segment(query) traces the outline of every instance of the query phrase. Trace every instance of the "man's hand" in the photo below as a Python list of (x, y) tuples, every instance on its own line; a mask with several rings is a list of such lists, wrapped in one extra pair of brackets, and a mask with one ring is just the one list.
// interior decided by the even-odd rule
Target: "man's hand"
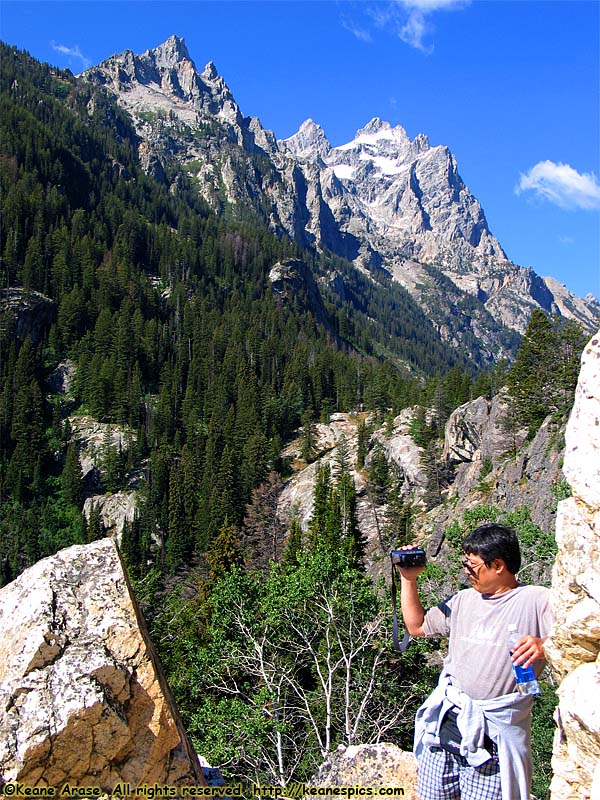
[[(416, 581), (419, 574), (426, 568), (425, 566), (407, 567), (402, 567), (396, 563), (395, 567), (400, 575), (405, 579), (411, 581)], [(399, 550), (412, 550), (420, 545), (415, 544), (410, 544), (395, 548)]]
[(533, 664), (536, 660), (545, 658), (543, 647), (544, 639), (536, 637), (531, 634), (521, 638), (513, 650), (512, 655), (513, 664), (520, 666), (527, 667)]

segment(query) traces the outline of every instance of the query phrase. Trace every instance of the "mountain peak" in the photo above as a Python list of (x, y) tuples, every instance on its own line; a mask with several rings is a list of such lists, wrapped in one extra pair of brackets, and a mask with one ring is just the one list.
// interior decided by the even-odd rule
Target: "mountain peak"
[(218, 76), (218, 72), (216, 66), (212, 60), (207, 63), (205, 68), (202, 74), (202, 77), (208, 80), (215, 80)]
[(286, 148), (300, 158), (309, 158), (324, 157), (329, 153), (331, 146), (322, 127), (309, 118), (303, 122), (296, 134), (283, 141)]
[(391, 126), (389, 122), (385, 121), (378, 117), (373, 117), (367, 124), (364, 128), (361, 129), (357, 132), (358, 134), (363, 133), (369, 134), (370, 133), (377, 133), (383, 130), (391, 130)]
[(163, 43), (157, 47), (147, 51), (147, 55), (153, 55), (157, 66), (169, 67), (173, 67), (183, 61), (192, 61), (183, 38), (176, 35), (172, 35)]
[(358, 130), (356, 134), (356, 140), (367, 139), (367, 137), (378, 140), (383, 139), (400, 141), (404, 142), (408, 141), (408, 136), (404, 128), (400, 125), (392, 127), (390, 123), (377, 117), (373, 117), (364, 128)]

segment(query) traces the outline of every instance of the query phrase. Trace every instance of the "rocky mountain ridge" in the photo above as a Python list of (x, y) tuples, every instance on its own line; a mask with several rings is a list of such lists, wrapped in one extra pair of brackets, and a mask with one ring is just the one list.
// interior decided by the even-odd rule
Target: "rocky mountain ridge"
[(593, 330), (600, 308), (595, 298), (578, 299), (556, 281), (539, 277), (534, 271), (511, 263), (490, 231), (481, 205), (462, 181), (453, 155), (447, 146), (432, 146), (422, 133), (411, 140), (402, 127), (374, 118), (348, 143), (332, 148), (321, 126), (308, 119), (294, 136), (279, 141), (256, 117), (245, 117), (213, 62), (198, 72), (182, 39), (174, 35), (163, 44), (138, 56), (128, 50), (83, 73), (83, 78), (110, 91), (131, 115), (141, 140), (139, 154), (146, 171), (166, 182), (169, 162), (175, 160), (189, 174), (202, 197), (216, 210), (243, 218), (250, 214), (260, 217), (279, 235), (288, 235), (301, 244), (340, 255), (377, 281), (386, 274), (406, 288), (425, 310), (443, 339), (458, 347), (464, 346), (466, 331), (477, 340), (483, 362), (511, 355), (509, 331), (524, 332), (531, 311), (537, 307), (578, 320), (587, 329)]

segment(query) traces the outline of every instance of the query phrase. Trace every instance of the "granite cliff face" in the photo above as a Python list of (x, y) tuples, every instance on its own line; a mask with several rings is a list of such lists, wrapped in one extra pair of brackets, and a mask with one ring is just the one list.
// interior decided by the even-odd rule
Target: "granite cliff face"
[(116, 784), (124, 780), (134, 787), (141, 784), (204, 785), (202, 770), (182, 728), (177, 711), (135, 605), (113, 540), (105, 539), (89, 545), (71, 547), (37, 563), (0, 591), (0, 783), (18, 781), (30, 787), (94, 786), (109, 794)]
[(277, 233), (289, 235), (301, 244), (339, 254), (376, 280), (384, 274), (403, 285), (424, 308), (445, 340), (488, 362), (509, 355), (517, 340), (509, 332), (523, 332), (534, 307), (576, 318), (592, 331), (600, 309), (594, 298), (577, 299), (558, 283), (510, 262), (489, 229), (482, 207), (461, 179), (455, 157), (446, 146), (432, 146), (422, 133), (411, 140), (402, 127), (374, 118), (347, 144), (332, 148), (321, 126), (308, 119), (294, 136), (280, 141), (254, 117), (244, 117), (232, 94), (211, 61), (201, 73), (195, 66), (182, 39), (173, 36), (160, 46), (137, 56), (128, 50), (83, 73), (85, 79), (114, 93), (121, 105), (130, 112), (141, 141), (139, 152), (143, 166), (159, 180), (168, 181), (168, 164), (175, 160), (193, 179), (201, 196), (218, 211), (235, 215), (256, 214)]
[(509, 407), (506, 395), (502, 392), (490, 401), (482, 397), (461, 406), (452, 413), (446, 425), (442, 459), (450, 481), (447, 498), (451, 507), (442, 506), (432, 509), (422, 521), (423, 530), (441, 536), (445, 526), (467, 509), (479, 504), (496, 506), (510, 513), (521, 506), (528, 506), (532, 522), (548, 532), (554, 530), (556, 518), (556, 498), (563, 478), (562, 471), (563, 442), (561, 433), (548, 416), (531, 441), (527, 441), (527, 429), (506, 433), (503, 422)]
[[(444, 540), (446, 528), (467, 510), (477, 506), (494, 506), (508, 513), (526, 506), (532, 523), (549, 532), (555, 529), (557, 498), (563, 488), (562, 462), (564, 451), (562, 432), (547, 418), (531, 441), (527, 441), (527, 429), (518, 430), (509, 435), (504, 429), (503, 421), (508, 408), (507, 397), (502, 392), (491, 400), (481, 397), (462, 405), (452, 413), (445, 427), (443, 446), (440, 453), (439, 468), (446, 482), (441, 502), (431, 507), (427, 500), (429, 481), (424, 463), (424, 449), (415, 442), (411, 434), (411, 425), (418, 408), (407, 408), (392, 421), (377, 427), (373, 416), (339, 413), (331, 415), (329, 422), (316, 424), (315, 460), (308, 464), (301, 460), (301, 440), (297, 439), (288, 446), (282, 455), (291, 462), (294, 473), (286, 482), (278, 498), (278, 515), (286, 525), (293, 509), (306, 530), (312, 514), (315, 483), (319, 466), (328, 465), (331, 474), (335, 475), (341, 447), (347, 448), (351, 474), (355, 483), (358, 525), (367, 543), (367, 570), (376, 578), (387, 568), (387, 555), (395, 535), (390, 524), (390, 507), (376, 497), (368, 478), (376, 446), (381, 446), (402, 498), (413, 510), (412, 532), (415, 537), (427, 542), (430, 553), (438, 552)], [(355, 468), (357, 453), (357, 426), (361, 416), (371, 428), (364, 470)], [(550, 564), (532, 567), (525, 576), (528, 581), (549, 580)]]
[(554, 742), (552, 800), (580, 800), (600, 798), (600, 639), (600, 330), (584, 350), (575, 403), (567, 428), (564, 473), (572, 488), (572, 496), (558, 504), (556, 535), (559, 550), (552, 577), (552, 600), (556, 621), (554, 634), (546, 645), (546, 651), (553, 669), (561, 681), (558, 691), (559, 701), (556, 717), (558, 728)]
[(360, 222), (378, 250), (430, 262), (437, 262), (444, 254), (444, 243), (464, 241), (472, 248), (471, 259), (495, 256), (507, 260), (500, 245), (490, 233), (481, 207), (460, 178), (454, 156), (447, 147), (431, 147), (426, 136), (420, 134), (412, 141), (401, 126), (392, 127), (386, 122), (374, 117), (349, 143), (333, 148), (328, 145), (321, 130), (305, 124), (298, 134), (282, 142), (287, 150), (303, 161), (320, 161), (330, 170), (346, 191), (336, 191), (337, 185), (328, 180), (327, 201), (341, 227), (348, 224), (348, 211), (352, 212), (351, 226), (357, 231)]

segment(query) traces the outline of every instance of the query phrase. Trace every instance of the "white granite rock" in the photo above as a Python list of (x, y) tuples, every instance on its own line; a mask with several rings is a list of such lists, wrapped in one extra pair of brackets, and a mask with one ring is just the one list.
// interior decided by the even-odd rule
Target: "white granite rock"
[(416, 787), (417, 766), (415, 757), (412, 752), (405, 752), (395, 745), (388, 743), (351, 746), (347, 748), (341, 747), (332, 753), (308, 783), (314, 787), (349, 786), (372, 787), (374, 796), (381, 789), (383, 794), (392, 787), (401, 787), (404, 791), (402, 796), (408, 800), (417, 800)]
[(85, 546), (73, 546), (35, 564), (0, 591), (0, 774), (4, 781), (19, 781), (31, 787), (96, 786), (109, 793), (117, 782), (126, 781), (135, 786), (143, 784), (204, 784), (200, 766), (183, 730), (175, 706), (129, 589), (114, 541), (105, 538)]
[(557, 716), (559, 727), (554, 743), (553, 766), (554, 774), (551, 786), (551, 800), (581, 800), (594, 797), (598, 789), (598, 768), (600, 758), (600, 331), (584, 350), (574, 406), (567, 426), (564, 471), (572, 487), (573, 495), (559, 504), (557, 519), (557, 543), (559, 548), (552, 579), (552, 600), (556, 621), (553, 635), (546, 645), (547, 654), (554, 672), (561, 678)]
[(569, 422), (566, 435), (566, 446), (564, 471), (575, 495), (585, 498), (586, 505), (600, 507), (600, 330), (597, 335), (589, 342), (582, 355), (580, 378), (577, 387), (574, 407)]
[(138, 494), (134, 491), (129, 492), (125, 491), (104, 495), (96, 495), (86, 498), (83, 508), (83, 514), (89, 523), (92, 507), (99, 512), (101, 522), (105, 532), (116, 534), (119, 542), (126, 522), (131, 523), (135, 520), (138, 513), (139, 505)]

